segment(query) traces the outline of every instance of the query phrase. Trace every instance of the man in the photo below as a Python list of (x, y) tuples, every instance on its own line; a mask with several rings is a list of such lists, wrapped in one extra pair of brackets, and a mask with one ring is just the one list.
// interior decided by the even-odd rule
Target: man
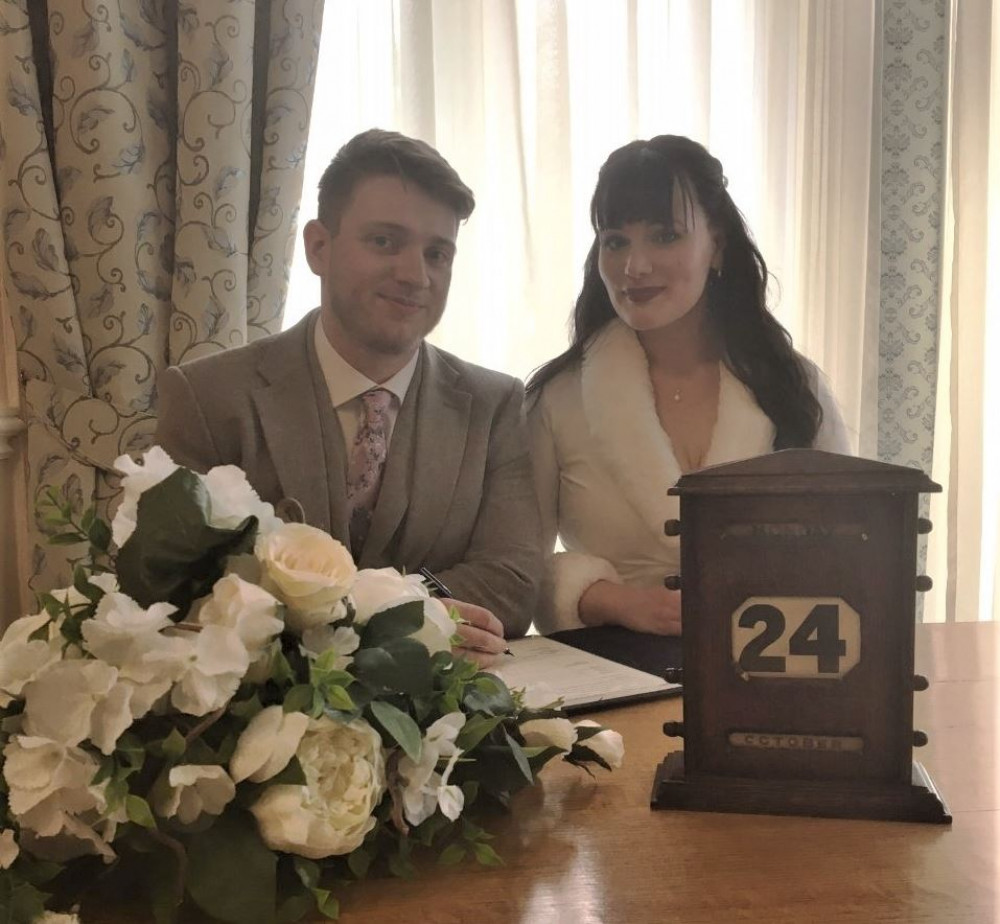
[(360, 567), (428, 568), (458, 599), (445, 601), (459, 609), (463, 645), (483, 664), (504, 648), (503, 635), (522, 635), (530, 624), (540, 564), (538, 516), (522, 414), (523, 389), (519, 380), (466, 363), (424, 342), (446, 306), (459, 224), (474, 210), (474, 195), (439, 153), (423, 142), (379, 129), (357, 135), (340, 150), (321, 178), (318, 216), (303, 228), (309, 268), (321, 278), (321, 306), (289, 330), (244, 347), (167, 369), (160, 377), (157, 441), (180, 463), (201, 471), (223, 463), (241, 466), (263, 499), (275, 503), (287, 498), (297, 500), (306, 521), (349, 544)]

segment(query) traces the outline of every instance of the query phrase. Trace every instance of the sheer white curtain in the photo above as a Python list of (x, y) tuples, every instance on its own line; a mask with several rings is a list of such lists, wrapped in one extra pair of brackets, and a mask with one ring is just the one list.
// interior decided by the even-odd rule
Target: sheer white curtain
[(935, 524), (929, 551), (928, 573), (949, 576), (935, 588), (931, 601), (936, 618), (961, 621), (1000, 618), (1000, 547), (997, 542), (1000, 525), (1000, 371), (991, 359), (1000, 354), (1000, 4), (984, 0), (952, 0), (947, 173), (943, 232), (942, 325), (935, 440), (934, 477), (946, 490), (932, 501), (931, 517)]
[[(816, 0), (428, 0), (341, 0), (326, 5), (315, 115), (307, 156), (304, 218), (315, 214), (310, 192), (336, 148), (357, 131), (376, 125), (416, 135), (436, 145), (476, 191), (479, 206), (462, 233), (449, 307), (433, 340), (465, 357), (521, 376), (565, 347), (567, 318), (580, 283), (581, 264), (592, 237), (587, 214), (597, 170), (612, 149), (632, 139), (663, 133), (687, 134), (707, 145), (723, 162), (735, 200), (742, 207), (779, 284), (774, 293), (775, 309), (800, 348), (826, 369), (863, 451), (874, 449), (874, 416), (864, 419), (862, 396), (876, 407), (877, 337), (863, 335), (877, 325), (877, 243), (872, 296), (868, 217), (878, 170), (872, 157), (873, 83), (877, 4)], [(318, 287), (297, 253), (285, 323), (290, 324), (318, 301)]]

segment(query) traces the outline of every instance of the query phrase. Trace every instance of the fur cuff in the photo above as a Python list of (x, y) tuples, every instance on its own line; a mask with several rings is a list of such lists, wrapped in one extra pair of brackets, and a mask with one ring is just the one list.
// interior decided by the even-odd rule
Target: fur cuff
[(584, 625), (579, 618), (578, 607), (580, 597), (594, 583), (600, 580), (622, 583), (617, 571), (608, 560), (578, 552), (561, 552), (551, 556), (548, 561), (543, 582), (541, 602), (535, 624), (539, 632), (545, 635), (564, 630), (580, 628)]

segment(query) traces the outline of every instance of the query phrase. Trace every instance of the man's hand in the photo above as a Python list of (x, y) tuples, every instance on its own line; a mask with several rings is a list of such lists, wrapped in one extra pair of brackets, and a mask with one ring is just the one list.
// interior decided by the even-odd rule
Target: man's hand
[(578, 609), (580, 619), (586, 625), (619, 624), (636, 631), (664, 635), (679, 635), (681, 631), (681, 593), (661, 587), (635, 587), (602, 580), (591, 585), (580, 598)]
[(483, 607), (450, 598), (440, 598), (449, 609), (457, 610), (462, 621), (457, 624), (456, 631), (462, 638), (462, 643), (454, 648), (455, 654), (473, 661), (483, 668), (493, 665), (503, 653), (507, 647), (504, 640), (503, 627), (499, 619), (491, 612)]

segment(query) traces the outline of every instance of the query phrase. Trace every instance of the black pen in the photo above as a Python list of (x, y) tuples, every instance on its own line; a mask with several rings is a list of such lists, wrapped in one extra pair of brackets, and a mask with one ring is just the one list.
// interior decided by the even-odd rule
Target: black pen
[[(417, 571), (435, 595), (439, 597), (454, 599), (453, 595), (447, 586), (435, 575), (427, 567), (421, 567)], [(469, 648), (472, 650), (482, 653), (494, 653), (481, 648)], [(503, 654), (513, 656), (513, 652), (509, 648), (505, 648)], [(460, 619), (458, 624), (467, 625), (473, 625), (466, 620)]]

